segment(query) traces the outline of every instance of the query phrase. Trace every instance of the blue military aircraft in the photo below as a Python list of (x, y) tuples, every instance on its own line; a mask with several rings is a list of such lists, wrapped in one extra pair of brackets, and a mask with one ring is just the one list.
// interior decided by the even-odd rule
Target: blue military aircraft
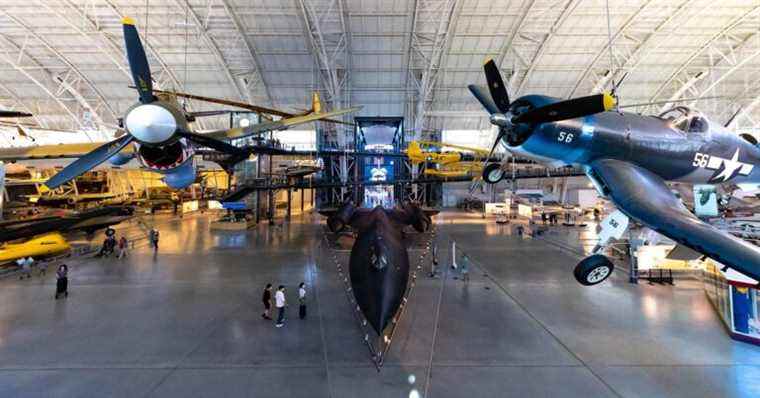
[[(539, 95), (528, 95), (511, 102), (496, 64), (491, 59), (484, 66), (488, 89), (473, 84), (467, 87), (490, 114), (490, 121), (500, 129), (492, 150), (502, 141), (513, 154), (556, 166), (581, 165), (601, 195), (611, 200), (619, 209), (626, 225), (629, 217), (673, 240), (723, 264), (725, 272), (731, 269), (760, 282), (760, 248), (717, 229), (694, 216), (670, 190), (667, 181), (701, 184), (725, 184), (760, 183), (760, 149), (750, 136), (739, 136), (687, 107), (677, 107), (658, 116), (649, 116), (619, 111), (614, 96), (607, 93), (566, 100)], [(613, 270), (613, 263), (599, 252), (604, 247), (597, 247), (594, 254), (582, 260), (575, 268), (574, 276), (582, 285), (595, 285), (605, 280)], [(499, 163), (484, 167), (483, 180), (493, 184), (505, 176)], [(608, 217), (601, 225), (615, 228), (621, 225), (620, 217)]]

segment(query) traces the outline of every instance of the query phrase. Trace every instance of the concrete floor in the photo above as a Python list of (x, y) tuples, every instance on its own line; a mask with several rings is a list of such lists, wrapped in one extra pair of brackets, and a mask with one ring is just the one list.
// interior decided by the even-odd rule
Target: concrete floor
[[(372, 366), (333, 264), (320, 258), (315, 249), (322, 227), (306, 220), (283, 227), (261, 227), (244, 234), (208, 232), (206, 217), (191, 217), (162, 225), (161, 252), (155, 257), (146, 247), (137, 248), (127, 260), (90, 260), (72, 265), (70, 298), (54, 301), (54, 276), (25, 281), (0, 279), (0, 397), (410, 397), (760, 397), (760, 348), (730, 340), (697, 282), (682, 282), (673, 287), (627, 284), (625, 274), (617, 273), (600, 287), (580, 287), (570, 275), (578, 256), (547, 241), (517, 238), (511, 230), (466, 214), (445, 213), (438, 217), (442, 260), (447, 261), (450, 238), (476, 260), (467, 286), (447, 270), (443, 278), (420, 277), (381, 373)], [(309, 319), (298, 321), (294, 305), (284, 328), (278, 329), (260, 317), (260, 289), (268, 282), (288, 285), (290, 302), (295, 302), (296, 285), (303, 280), (309, 285)], [(579, 239), (560, 228), (548, 237), (571, 243)]]

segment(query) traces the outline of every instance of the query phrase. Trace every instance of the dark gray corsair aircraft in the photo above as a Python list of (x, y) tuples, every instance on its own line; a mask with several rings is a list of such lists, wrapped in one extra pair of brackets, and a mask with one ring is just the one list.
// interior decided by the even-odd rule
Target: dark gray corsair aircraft
[[(684, 107), (677, 107), (658, 116), (651, 116), (615, 111), (615, 98), (608, 93), (567, 100), (538, 95), (528, 95), (511, 102), (497, 67), (492, 60), (484, 65), (488, 89), (474, 85), (467, 86), (481, 104), (489, 111), (491, 123), (500, 128), (492, 150), (502, 141), (514, 155), (557, 166), (581, 165), (600, 193), (614, 202), (623, 214), (605, 219), (601, 228), (620, 228), (622, 224), (627, 225), (628, 217), (680, 243), (723, 264), (726, 270), (732, 269), (753, 279), (756, 286), (760, 280), (760, 248), (716, 229), (698, 219), (673, 194), (665, 182), (672, 181), (700, 184), (724, 184), (760, 183), (760, 151), (751, 137), (736, 135), (697, 112)], [(584, 286), (600, 283), (610, 275), (614, 265), (602, 254), (593, 254), (576, 265), (575, 276)], [(490, 164), (484, 168), (483, 178), (489, 183), (497, 183), (504, 175), (499, 164)]]
[(327, 224), (330, 230), (337, 233), (349, 226), (359, 233), (350, 253), (349, 271), (352, 290), (362, 313), (375, 330), (380, 336), (398, 310), (406, 290), (409, 276), (409, 261), (403, 234), (403, 227), (410, 225), (418, 232), (423, 232), (429, 229), (431, 222), (430, 216), (438, 211), (424, 210), (415, 204), (404, 204), (400, 208), (386, 209), (378, 206), (373, 209), (359, 208), (348, 202), (336, 211), (324, 210), (319, 212), (328, 217)]

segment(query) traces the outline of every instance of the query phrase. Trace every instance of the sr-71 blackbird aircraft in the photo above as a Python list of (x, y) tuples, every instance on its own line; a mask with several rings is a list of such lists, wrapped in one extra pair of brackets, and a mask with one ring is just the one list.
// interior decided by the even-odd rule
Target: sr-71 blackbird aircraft
[[(587, 175), (601, 194), (615, 203), (622, 214), (613, 214), (603, 221), (602, 228), (625, 231), (628, 224), (628, 217), (720, 263), (753, 279), (755, 286), (760, 280), (760, 248), (721, 231), (698, 219), (671, 192), (665, 181), (687, 182), (697, 184), (760, 183), (760, 150), (756, 144), (731, 132), (697, 112), (684, 107), (677, 107), (659, 116), (647, 116), (614, 110), (616, 99), (608, 93), (566, 100), (539, 95), (528, 95), (511, 102), (496, 64), (491, 59), (484, 66), (488, 89), (475, 85), (467, 87), (490, 114), (490, 121), (500, 129), (492, 150), (502, 141), (516, 155), (555, 165), (576, 164), (584, 167)], [(606, 279), (614, 269), (611, 261), (598, 252), (606, 242), (602, 242), (595, 252), (577, 265), (574, 273), (577, 280), (584, 285), (594, 285)], [(495, 184), (503, 175), (499, 164), (489, 164), (483, 171), (484, 181)]]
[(310, 113), (298, 115), (284, 119), (238, 128), (210, 132), (201, 134), (190, 131), (188, 123), (196, 117), (217, 114), (221, 111), (186, 113), (176, 101), (176, 95), (183, 93), (159, 92), (153, 89), (149, 64), (137, 31), (131, 18), (123, 18), (122, 23), (127, 56), (135, 87), (139, 94), (139, 102), (127, 110), (121, 122), (124, 126), (124, 134), (112, 141), (104, 144), (80, 144), (40, 146), (25, 148), (10, 148), (0, 150), (0, 160), (10, 160), (65, 157), (79, 157), (47, 181), (46, 185), (52, 189), (65, 183), (107, 161), (117, 165), (125, 164), (136, 156), (147, 169), (164, 174), (164, 182), (172, 188), (179, 189), (186, 187), (195, 181), (194, 146), (207, 147), (241, 160), (252, 152), (267, 151), (271, 148), (241, 148), (232, 145), (224, 140), (243, 138), (266, 131), (286, 129), (291, 126), (329, 118), (357, 111), (358, 107), (323, 113), (317, 98)]
[(327, 224), (331, 231), (339, 232), (349, 225), (359, 233), (351, 250), (349, 268), (352, 291), (363, 314), (375, 331), (380, 335), (398, 310), (406, 290), (409, 276), (409, 260), (405, 242), (403, 238), (403, 228), (410, 224), (417, 232), (426, 232), (432, 224), (430, 216), (438, 211), (424, 210), (415, 203), (405, 204), (398, 208), (388, 210), (378, 206), (373, 209), (358, 208), (351, 203), (347, 203), (337, 210), (321, 210), (320, 214), (328, 217)]

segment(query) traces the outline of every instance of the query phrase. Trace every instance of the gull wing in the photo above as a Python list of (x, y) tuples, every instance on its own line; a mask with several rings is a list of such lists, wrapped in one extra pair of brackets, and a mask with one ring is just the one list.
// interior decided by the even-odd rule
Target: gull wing
[[(104, 142), (98, 142), (96, 143), (61, 144), (55, 145), (44, 145), (20, 147), (0, 148), (0, 160), (7, 161), (62, 158), (78, 158), (83, 156), (104, 144)], [(132, 146), (123, 149), (121, 153), (127, 153), (132, 151)]]
[(315, 121), (322, 120), (345, 114), (359, 111), (362, 107), (355, 107), (324, 113), (311, 113), (307, 115), (291, 117), (275, 121), (261, 123), (245, 127), (234, 128), (230, 129), (205, 133), (202, 135), (220, 139), (234, 139), (243, 138), (268, 131), (283, 130), (290, 127)]
[(674, 196), (661, 177), (643, 168), (627, 162), (609, 159), (603, 159), (592, 162), (588, 174), (598, 182), (621, 211), (635, 220), (681, 244), (705, 255), (756, 280), (760, 280), (760, 248), (722, 231), (698, 219)]

